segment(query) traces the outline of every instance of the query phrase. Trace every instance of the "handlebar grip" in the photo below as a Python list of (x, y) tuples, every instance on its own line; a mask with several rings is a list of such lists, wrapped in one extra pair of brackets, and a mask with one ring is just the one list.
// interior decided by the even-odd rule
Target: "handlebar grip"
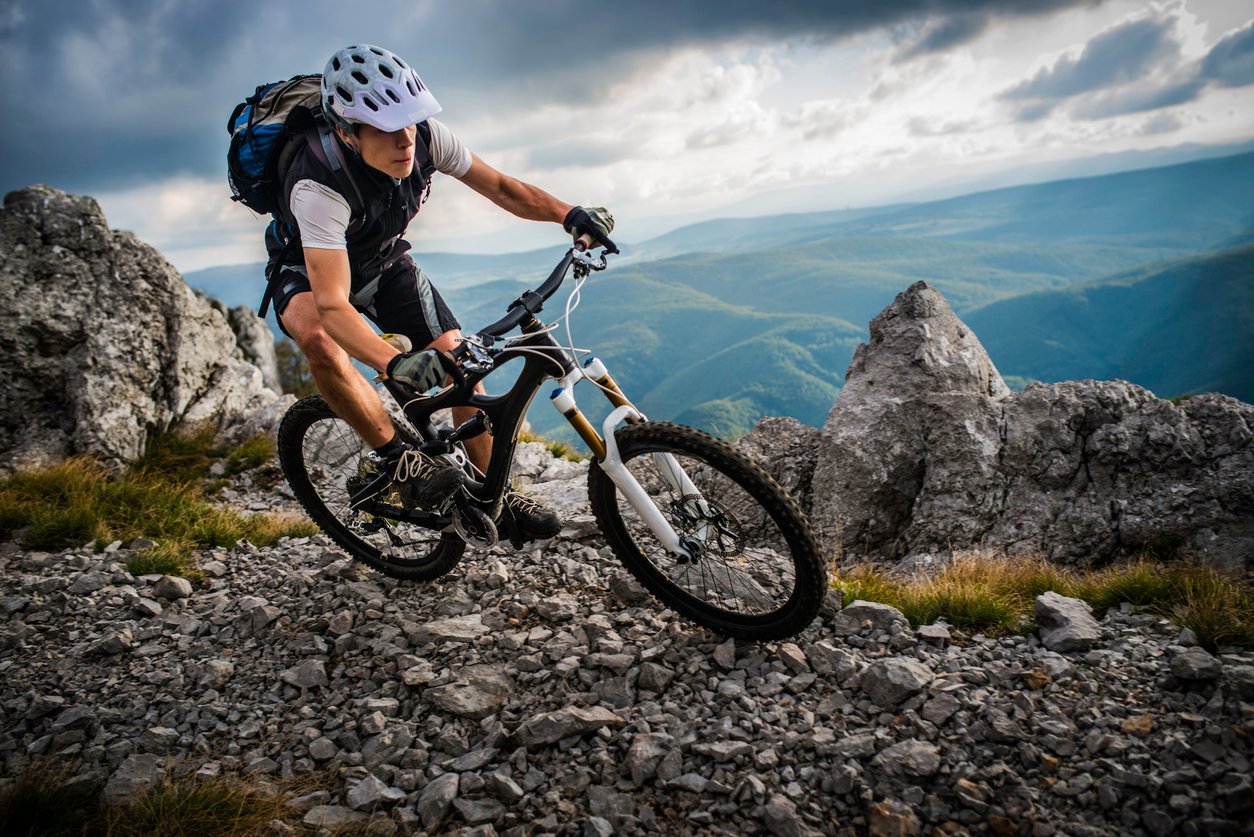
[(589, 234), (585, 233), (575, 240), (574, 245), (574, 249), (578, 252), (583, 252), (595, 244), (595, 239)]

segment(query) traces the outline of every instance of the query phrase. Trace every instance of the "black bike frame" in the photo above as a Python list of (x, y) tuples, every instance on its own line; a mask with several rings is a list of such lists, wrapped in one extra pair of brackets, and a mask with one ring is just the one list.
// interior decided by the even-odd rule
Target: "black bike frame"
[[(388, 380), (383, 382), (401, 406), (407, 418), (428, 444), (423, 448), (432, 454), (447, 452), (448, 448), (431, 419), (433, 414), (442, 409), (466, 406), (482, 410), (488, 416), (493, 440), (489, 465), (482, 481), (467, 481), (465, 488), (472, 498), (487, 507), (495, 507), (508, 488), (509, 470), (517, 444), (518, 430), (533, 399), (546, 380), (559, 378), (575, 369), (575, 359), (553, 339), (543, 323), (533, 319), (523, 330), (525, 338), (512, 340), (508, 346), (493, 355), (493, 367), (485, 372), (466, 373), (465, 380), (430, 396), (417, 395), (411, 390)], [(515, 358), (523, 358), (524, 365), (516, 381), (506, 394), (494, 396), (476, 392), (475, 385)]]

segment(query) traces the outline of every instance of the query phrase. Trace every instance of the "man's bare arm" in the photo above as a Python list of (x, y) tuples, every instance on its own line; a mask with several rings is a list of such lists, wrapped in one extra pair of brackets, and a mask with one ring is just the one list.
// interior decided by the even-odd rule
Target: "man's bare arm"
[(322, 326), (333, 339), (352, 357), (379, 371), (385, 371), (389, 361), (398, 353), (397, 349), (382, 340), (366, 323), (349, 301), (351, 275), (347, 252), (343, 250), (304, 248), (304, 256), (315, 303)]
[(497, 205), (518, 217), (530, 220), (562, 223), (573, 206), (561, 201), (539, 188), (504, 174), (493, 168), (473, 153), (471, 168), (460, 178), (462, 182)]

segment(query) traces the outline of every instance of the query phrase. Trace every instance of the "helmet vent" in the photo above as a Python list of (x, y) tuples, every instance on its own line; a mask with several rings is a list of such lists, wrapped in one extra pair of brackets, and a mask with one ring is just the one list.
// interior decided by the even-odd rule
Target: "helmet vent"
[(341, 86), (336, 85), (336, 92), (345, 103), (351, 103), (353, 98), (351, 93)]
[(380, 49), (376, 47), (370, 47), (371, 52), (382, 57), (386, 54)]
[(364, 56), (355, 53), (350, 56), (354, 62), (358, 64), (365, 64), (366, 60)]
[(390, 89), (387, 89), (386, 92), (389, 98), (396, 104), (400, 104), (401, 100), (394, 90)]
[(413, 81), (407, 79), (406, 82), (407, 87), (411, 96), (416, 96), (418, 92)]
[(353, 71), (351, 74), (354, 80), (363, 85), (369, 85), (369, 80), (365, 74), (359, 71)]
[(333, 57), (332, 61), (333, 69), (338, 72), (341, 68), (341, 63), (337, 57)]
[(380, 108), (370, 96), (363, 95), (362, 102), (371, 110), (377, 112)]
[(391, 68), (387, 64), (381, 63), (379, 66), (379, 70), (382, 75), (389, 79), (395, 79), (395, 74)]

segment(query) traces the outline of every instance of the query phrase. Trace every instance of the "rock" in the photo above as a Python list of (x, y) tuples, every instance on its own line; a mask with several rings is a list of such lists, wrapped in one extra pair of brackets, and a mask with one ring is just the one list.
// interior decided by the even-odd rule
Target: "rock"
[(1039, 624), (1042, 643), (1051, 650), (1061, 652), (1087, 650), (1101, 640), (1101, 628), (1092, 616), (1092, 608), (1081, 600), (1062, 596), (1051, 591), (1036, 597), (1036, 620)]
[(844, 607), (835, 617), (832, 624), (832, 633), (839, 637), (848, 637), (868, 629), (878, 632), (888, 632), (895, 624), (900, 629), (909, 630), (909, 622), (898, 608), (880, 603), (857, 600)]
[(537, 602), (536, 610), (539, 615), (551, 622), (561, 622), (571, 619), (579, 610), (578, 604), (574, 597), (567, 593), (560, 593), (554, 596), (547, 597)]
[(842, 547), (845, 560), (922, 558), (959, 551), (990, 548), (1084, 565), (1169, 545), (1214, 564), (1241, 571), (1254, 568), (1254, 531), (1247, 523), (1254, 502), (1254, 406), (1221, 395), (1205, 394), (1175, 405), (1122, 380), (1034, 384), (1012, 395), (978, 340), (935, 289), (920, 281), (902, 293), (870, 323), (870, 342), (858, 347), (822, 433), (812, 483), (812, 521), (826, 544)]
[(918, 818), (908, 805), (894, 799), (890, 799), (871, 805), (868, 810), (869, 834), (873, 837), (912, 837), (921, 833), (921, 826)]
[(118, 630), (108, 632), (92, 647), (95, 652), (102, 655), (111, 656), (124, 653), (132, 648), (134, 644), (134, 638), (132, 632), (126, 627)]
[(788, 798), (780, 794), (775, 794), (767, 802), (763, 810), (763, 822), (771, 833), (780, 837), (808, 837), (820, 833), (806, 825), (801, 819), (795, 804)]
[(480, 613), (433, 621), (419, 626), (415, 632), (415, 640), (420, 643), (445, 641), (466, 642), (473, 641), (490, 630), (483, 622)]
[(505, 806), (496, 800), (488, 799), (468, 799), (458, 798), (453, 800), (453, 804), (467, 824), (472, 826), (499, 821), (505, 813)]
[(316, 828), (334, 831), (366, 822), (370, 817), (365, 813), (359, 812), (343, 806), (333, 805), (318, 805), (308, 810), (302, 821), (306, 825)]
[(157, 597), (171, 600), (183, 599), (189, 597), (193, 591), (192, 583), (183, 577), (165, 575), (153, 585), (153, 592)]
[(429, 688), (425, 693), (426, 697), (442, 708), (459, 716), (474, 719), (481, 719), (499, 712), (509, 698), (512, 690), (511, 681), (501, 668), (489, 665), (478, 665), (459, 671), (454, 682), (441, 686)]
[(79, 575), (66, 590), (69, 594), (80, 595), (96, 592), (111, 584), (111, 574), (100, 572), (90, 572)]
[(805, 509), (810, 508), (812, 501), (812, 482), (820, 439), (820, 431), (791, 417), (767, 417), (759, 420), (751, 432), (737, 440), (734, 446), (759, 464)]
[(735, 664), (736, 652), (735, 640), (730, 638), (716, 646), (713, 652), (712, 657), (715, 663), (725, 670), (729, 670), (733, 668)]
[(0, 321), (8, 372), (0, 382), (0, 404), (22, 406), (0, 412), (0, 470), (52, 463), (72, 454), (91, 454), (114, 468), (138, 458), (151, 432), (178, 424), (211, 426), (229, 438), (273, 428), (291, 400), (265, 387), (261, 370), (244, 359), (225, 317), (192, 291), (162, 256), (129, 233), (111, 231), (98, 205), (91, 198), (71, 196), (43, 185), (6, 194), (0, 221)]
[(656, 774), (658, 766), (669, 750), (668, 737), (658, 734), (635, 734), (626, 755), (626, 765), (634, 783), (639, 786)]
[(138, 794), (160, 781), (165, 775), (164, 758), (155, 754), (134, 754), (127, 757), (110, 777), (103, 790), (103, 797), (106, 803), (115, 804)]
[(442, 822), (458, 792), (459, 786), (459, 775), (452, 773), (445, 773), (432, 780), (421, 792), (416, 807), (424, 827), (429, 830), (433, 830)]
[(380, 807), (388, 807), (406, 799), (406, 793), (402, 790), (390, 787), (372, 774), (365, 777), (351, 788), (346, 795), (346, 800), (351, 808), (361, 811), (368, 811)]
[(573, 706), (542, 714), (528, 720), (516, 731), (516, 736), (523, 745), (528, 747), (556, 742), (568, 736), (587, 734), (603, 726), (615, 729), (625, 726), (625, 721), (612, 711), (599, 707), (584, 708)]
[(318, 659), (306, 659), (299, 664), (282, 672), (280, 676), (283, 681), (299, 688), (305, 689), (329, 686), (325, 663)]
[(637, 684), (640, 688), (660, 693), (664, 691), (675, 676), (675, 672), (661, 665), (649, 662), (642, 664)]
[(929, 742), (913, 741), (903, 741), (886, 748), (876, 755), (872, 761), (872, 766), (880, 770), (909, 779), (921, 779), (930, 777), (936, 774), (940, 767), (941, 757), (937, 746)]
[(899, 658), (880, 659), (871, 664), (862, 674), (860, 684), (862, 690), (875, 705), (887, 708), (894, 707), (923, 689), (931, 682), (934, 676), (933, 672), (923, 664), (914, 660)]
[(210, 660), (205, 664), (202, 682), (211, 689), (220, 689), (228, 682), (234, 674), (235, 670), (234, 664), (226, 660)]
[(1221, 663), (1201, 647), (1191, 647), (1175, 655), (1171, 660), (1170, 667), (1172, 674), (1181, 679), (1193, 681), (1210, 681), (1218, 679), (1222, 675), (1223, 667)]
[(942, 623), (933, 623), (935, 624), (921, 626), (915, 630), (916, 636), (922, 640), (943, 647), (947, 644), (951, 637), (950, 631), (946, 625)]

